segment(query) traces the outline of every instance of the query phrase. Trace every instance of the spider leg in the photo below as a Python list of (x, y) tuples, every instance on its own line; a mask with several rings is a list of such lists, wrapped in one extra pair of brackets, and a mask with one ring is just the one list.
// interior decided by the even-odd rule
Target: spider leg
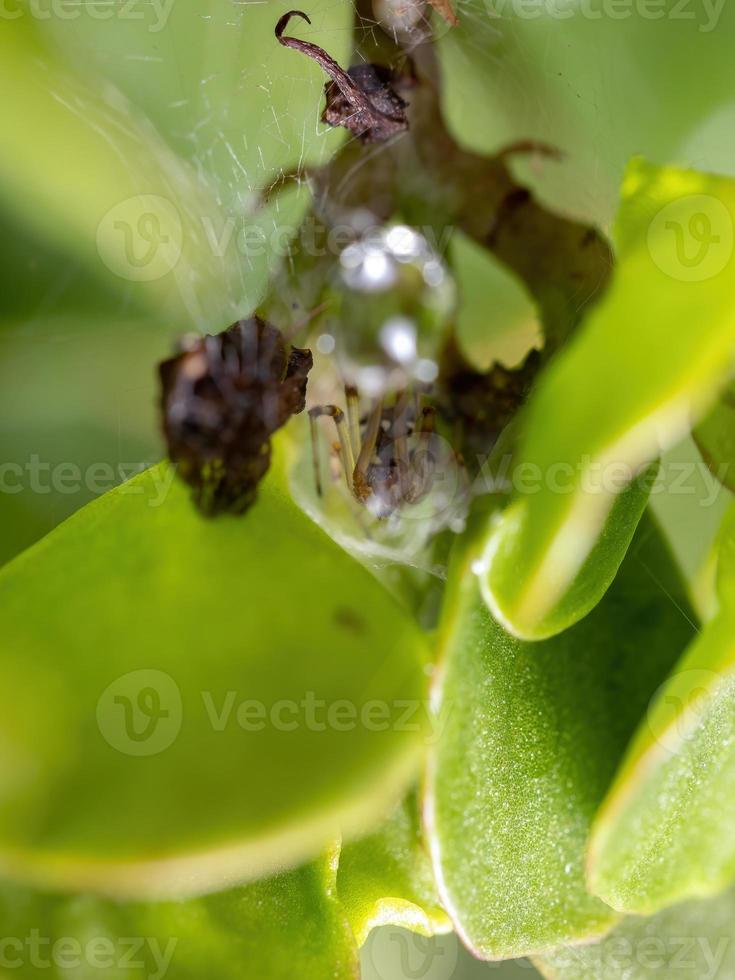
[(297, 168), (282, 171), (278, 176), (273, 179), (271, 183), (260, 192), (260, 197), (258, 209), (270, 203), (275, 197), (294, 183), (299, 186), (304, 182), (308, 182), (313, 174), (313, 168)]
[(411, 395), (407, 388), (397, 395), (394, 410), (392, 432), (394, 447), (394, 455), (398, 471), (400, 497), (405, 499), (410, 492), (410, 485), (412, 481), (410, 471), (410, 460), (408, 448), (409, 414)]
[(374, 453), (381, 424), (383, 412), (383, 400), (381, 398), (376, 400), (368, 418), (364, 437), (358, 458), (353, 471), (353, 491), (358, 498), (365, 500), (370, 494), (371, 490), (367, 478), (368, 469)]
[(358, 389), (353, 385), (345, 385), (345, 393), (347, 412), (349, 436), (354, 457), (359, 456), (361, 446)]
[(333, 419), (339, 440), (343, 471), (348, 489), (352, 490), (351, 477), (355, 464), (344, 414), (341, 409), (334, 405), (322, 405), (313, 407), (309, 411), (309, 415), (312, 445), (312, 457), (318, 496), (322, 495), (322, 486), (318, 442), (318, 434), (317, 421), (319, 417), (326, 416)]

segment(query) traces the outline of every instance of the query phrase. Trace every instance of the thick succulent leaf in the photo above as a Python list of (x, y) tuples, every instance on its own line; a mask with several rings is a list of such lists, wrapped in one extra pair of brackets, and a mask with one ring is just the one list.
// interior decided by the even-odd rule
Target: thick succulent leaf
[(192, 167), (177, 157), (154, 129), (110, 83), (87, 84), (63, 65), (54, 53), (41, 44), (29, 17), (6, 21), (0, 36), (0, 81), (4, 90), (16, 93), (4, 115), (2, 148), (0, 152), (0, 198), (9, 211), (56, 247), (79, 255), (103, 278), (109, 289), (124, 291), (129, 300), (144, 303), (178, 318), (182, 328), (218, 325), (235, 319), (239, 274), (234, 251), (217, 254), (207, 241), (207, 221), (216, 227), (225, 223), (214, 190)]
[(735, 8), (725, 0), (640, 2), (594, 0), (533, 2), (510, 0), (464, 0), (458, 10), (460, 25), (439, 39), (448, 120), (459, 139), (470, 147), (492, 153), (519, 140), (537, 139), (560, 148), (564, 155), (562, 162), (535, 159), (523, 166), (523, 176), (554, 206), (608, 227), (614, 215), (620, 180), (630, 155), (638, 152), (661, 163), (683, 163), (735, 176), (735, 134), (731, 54), (735, 38)]
[(663, 455), (660, 465), (660, 480), (651, 496), (652, 507), (670, 543), (677, 561), (688, 583), (694, 606), (701, 619), (705, 621), (711, 618), (717, 607), (715, 591), (716, 542), (720, 535), (723, 521), (732, 499), (730, 494), (704, 464), (693, 440), (688, 437)]
[[(586, 614), (600, 599), (620, 562), (645, 502), (648, 480), (644, 473), (637, 484), (630, 480), (669, 446), (676, 442), (709, 406), (726, 380), (735, 356), (735, 264), (732, 250), (735, 181), (691, 172), (657, 168), (638, 160), (631, 165), (625, 182), (619, 222), (620, 259), (612, 284), (570, 345), (553, 362), (533, 394), (525, 418), (525, 438), (519, 453), (518, 477), (529, 489), (518, 497), (494, 524), (488, 539), (481, 576), (484, 596), (497, 620), (523, 639), (540, 639), (560, 631)], [(704, 252), (697, 246), (698, 265), (683, 264), (690, 251), (680, 252), (683, 230), (703, 227), (718, 239)]]
[(382, 925), (400, 926), (426, 937), (451, 930), (451, 924), (438, 899), (430, 860), (422, 835), (417, 796), (412, 792), (376, 832), (360, 840), (345, 845), (341, 851), (337, 883), (339, 896), (349, 918), (359, 945), (363, 944), (372, 929)]
[(716, 588), (719, 601), (722, 606), (730, 610), (735, 610), (735, 504), (731, 504), (724, 517), (716, 542)]
[(388, 809), (414, 771), (424, 723), (424, 647), (420, 632), (376, 580), (305, 517), (284, 489), (279, 452), (255, 505), (244, 517), (207, 521), (198, 515), (168, 466), (155, 467), (84, 509), (0, 573), (2, 653), (0, 864), (9, 874), (41, 884), (132, 895), (201, 891), (270, 872), (309, 857), (339, 826), (352, 833)]
[(228, 980), (292, 980), (296, 963), (299, 977), (305, 980), (354, 980), (359, 976), (356, 946), (346, 918), (337, 898), (334, 879), (335, 859), (326, 859), (244, 886), (197, 899), (156, 903), (116, 902), (90, 896), (37, 893), (9, 883), (0, 884), (0, 920), (3, 932), (2, 966), (4, 975), (25, 978), (98, 977), (102, 980), (126, 976), (138, 980), (199, 980), (206, 975)]
[(143, 318), (84, 314), (48, 317), (40, 312), (23, 320), (4, 323), (0, 328), (0, 406), (2, 453), (0, 464), (0, 564), (6, 561), (44, 535), (79, 508), (158, 460), (161, 451), (155, 423), (156, 380), (151, 366), (168, 354), (171, 345), (160, 325)]
[(683, 588), (669, 553), (652, 519), (646, 517), (613, 585), (595, 611), (579, 625), (547, 641), (530, 645), (508, 635), (489, 615), (471, 568), (482, 542), (460, 553), (450, 571), (449, 590), (439, 635), (443, 660), (435, 696), (438, 715), (445, 718), (441, 736), (431, 751), (426, 801), (427, 822), (441, 898), (465, 942), (482, 958), (514, 957), (602, 934), (617, 918), (616, 913), (585, 890), (584, 849), (592, 819), (645, 705), (693, 633)]
[(735, 383), (731, 383), (718, 402), (710, 412), (694, 430), (694, 438), (703, 458), (712, 472), (726, 487), (735, 492)]
[(535, 960), (536, 965), (547, 980), (633, 980), (648, 980), (655, 978), (666, 980), (729, 980), (735, 973), (735, 890), (710, 899), (684, 903), (663, 911), (651, 918), (628, 917), (600, 943), (560, 949)]
[(595, 822), (589, 846), (589, 881), (591, 889), (616, 908), (633, 913), (650, 914), (675, 902), (720, 891), (735, 878), (735, 641), (735, 524), (730, 513), (720, 551), (719, 575), (720, 611), (704, 628), (652, 702)]

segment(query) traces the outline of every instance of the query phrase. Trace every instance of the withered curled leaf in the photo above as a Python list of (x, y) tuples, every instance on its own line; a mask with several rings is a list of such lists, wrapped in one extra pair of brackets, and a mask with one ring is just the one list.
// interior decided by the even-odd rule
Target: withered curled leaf
[(326, 105), (321, 120), (333, 126), (343, 126), (365, 143), (382, 142), (409, 128), (406, 113), (407, 104), (396, 92), (393, 86), (395, 79), (392, 71), (379, 65), (359, 64), (345, 71), (329, 54), (316, 44), (285, 35), (284, 32), (290, 19), (296, 15), (310, 24), (310, 19), (303, 11), (293, 10), (281, 16), (275, 28), (275, 36), (281, 44), (303, 53), (314, 60), (332, 79), (325, 86)]
[(458, 18), (454, 10), (451, 0), (429, 0), (430, 4), (437, 13), (451, 26), (457, 26), (459, 22)]
[(193, 487), (195, 501), (203, 514), (242, 513), (254, 502), (257, 486), (270, 464), (270, 436), (292, 416), (304, 410), (308, 374), (312, 366), (312, 352), (287, 345), (280, 331), (257, 316), (238, 321), (221, 334), (185, 339), (180, 353), (160, 364), (163, 428), (170, 458), (176, 464), (180, 476)]

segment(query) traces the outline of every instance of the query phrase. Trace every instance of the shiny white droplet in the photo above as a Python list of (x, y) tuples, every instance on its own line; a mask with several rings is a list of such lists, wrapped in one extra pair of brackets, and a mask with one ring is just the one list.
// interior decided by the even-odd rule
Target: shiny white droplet
[(369, 398), (375, 398), (379, 397), (384, 393), (387, 383), (387, 374), (382, 368), (375, 366), (366, 366), (358, 369), (356, 378), (357, 386), (361, 394)]
[(396, 271), (390, 257), (385, 251), (368, 244), (357, 243), (347, 247), (343, 252), (340, 258), (343, 279), (350, 288), (370, 293), (386, 290), (396, 282)]
[(335, 348), (335, 338), (330, 334), (325, 333), (319, 336), (316, 343), (316, 347), (319, 353), (326, 355), (331, 354)]
[(363, 249), (359, 243), (353, 243), (346, 246), (340, 255), (340, 262), (344, 270), (350, 270), (355, 269), (361, 264), (363, 256)]
[(431, 260), (426, 262), (423, 268), (423, 274), (424, 280), (429, 287), (437, 287), (441, 285), (445, 277), (444, 269), (438, 261)]
[[(456, 308), (456, 288), (451, 274), (428, 240), (419, 231), (404, 224), (372, 227), (342, 250), (334, 283), (334, 302), (331, 308), (328, 331), (336, 337), (335, 352), (341, 374), (348, 383), (363, 387), (357, 375), (362, 367), (378, 367), (382, 369), (383, 394), (401, 390), (413, 382), (431, 384), (438, 376), (437, 359), (447, 326)], [(380, 375), (368, 374), (372, 394), (372, 382)]]
[(433, 360), (427, 359), (420, 359), (415, 367), (414, 374), (417, 380), (427, 384), (433, 383), (436, 379), (439, 372), (438, 365)]
[(417, 345), (416, 328), (414, 323), (409, 317), (396, 316), (388, 319), (381, 328), (380, 335), (381, 345), (390, 358), (401, 364), (408, 364), (415, 360), (417, 353)]
[(395, 225), (389, 229), (385, 237), (385, 242), (388, 248), (395, 256), (401, 262), (414, 260), (422, 255), (422, 237), (406, 225)]

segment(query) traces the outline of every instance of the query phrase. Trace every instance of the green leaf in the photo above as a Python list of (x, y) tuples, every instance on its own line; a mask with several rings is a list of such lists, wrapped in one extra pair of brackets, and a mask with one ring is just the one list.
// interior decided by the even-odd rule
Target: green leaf
[(719, 601), (723, 606), (735, 613), (735, 504), (731, 503), (729, 509), (725, 514), (716, 541), (716, 587)]
[[(532, 346), (542, 346), (539, 312), (527, 292), (516, 278), (495, 260), (489, 251), (475, 243), (460, 231), (454, 231), (451, 243), (451, 255), (460, 295), (456, 326), (456, 337), (463, 354), (477, 370), (488, 370), (496, 359), (508, 366), (515, 366)], [(488, 296), (492, 296), (492, 311), (488, 307)]]
[(648, 915), (683, 899), (714, 894), (735, 880), (735, 621), (735, 524), (730, 513), (720, 551), (719, 574), (720, 612), (706, 625), (656, 696), (640, 726), (595, 821), (589, 845), (589, 884), (593, 891), (618, 910)]
[(2, 973), (23, 978), (41, 977), (108, 978), (130, 977), (139, 980), (199, 980), (206, 975), (228, 980), (292, 980), (296, 963), (300, 980), (355, 980), (359, 975), (356, 946), (335, 890), (335, 860), (325, 859), (273, 877), (199, 899), (162, 903), (116, 902), (85, 895), (39, 894), (5, 882), (0, 887), (0, 916), (3, 926)]
[[(704, 413), (729, 375), (735, 353), (735, 279), (733, 257), (733, 216), (735, 212), (735, 181), (688, 171), (657, 168), (639, 160), (631, 164), (624, 186), (619, 222), (620, 260), (612, 283), (569, 346), (557, 356), (541, 379), (528, 405), (516, 476), (523, 491), (491, 528), (484, 557), (483, 593), (495, 617), (511, 632), (524, 639), (542, 639), (574, 623), (595, 606), (615, 573), (645, 502), (650, 473), (631, 485), (637, 474), (688, 431), (691, 422)], [(680, 240), (688, 230), (709, 229), (706, 244)]]
[(686, 438), (664, 454), (660, 464), (661, 481), (651, 499), (652, 507), (670, 543), (674, 554), (687, 582), (694, 607), (703, 621), (709, 620), (716, 609), (715, 590), (716, 541), (731, 499), (729, 493), (702, 463), (701, 457), (692, 438)]
[(429, 856), (422, 837), (417, 797), (413, 792), (402, 803), (378, 831), (358, 841), (344, 846), (341, 851), (337, 883), (340, 900), (345, 908), (358, 943), (361, 947), (374, 927), (385, 925), (400, 926), (426, 937), (451, 931), (451, 924), (438, 899)]
[(708, 467), (724, 486), (735, 492), (735, 382), (731, 384), (711, 411), (694, 430), (694, 439)]
[(440, 630), (440, 681), (432, 695), (445, 725), (430, 758), (426, 805), (429, 833), (441, 899), (464, 941), (481, 958), (511, 958), (600, 935), (618, 918), (615, 912), (585, 890), (584, 853), (589, 828), (631, 734), (653, 690), (661, 681), (693, 633), (684, 591), (668, 551), (652, 519), (646, 517), (612, 587), (595, 611), (584, 621), (559, 636), (537, 644), (524, 643), (506, 634), (491, 618), (481, 598), (473, 568), (482, 540), (458, 554), (450, 573), (447, 598)]
[(414, 773), (426, 718), (423, 638), (411, 620), (365, 569), (340, 549), (295, 506), (285, 489), (280, 449), (255, 505), (244, 517), (207, 521), (198, 515), (168, 466), (155, 467), (89, 506), (0, 572), (1, 615), (0, 776), (0, 865), (13, 876), (43, 885), (137, 896), (201, 891), (267, 873), (308, 858), (341, 828), (348, 834), (363, 831), (394, 802)]
[(560, 949), (535, 960), (535, 965), (548, 980), (640, 980), (652, 978), (687, 980), (726, 980), (735, 974), (735, 890), (712, 899), (682, 904), (666, 910), (651, 918), (628, 917), (600, 943)]
[(217, 255), (207, 240), (205, 219), (216, 226), (225, 222), (212, 187), (172, 151), (150, 125), (110, 83), (86, 85), (69, 71), (52, 51), (44, 48), (27, 17), (6, 22), (0, 36), (0, 83), (4, 91), (16, 93), (5, 109), (0, 158), (0, 199), (12, 214), (59, 249), (77, 253), (115, 291), (125, 290), (129, 298), (178, 318), (182, 328), (218, 325), (236, 319), (239, 274), (233, 253)]
[(438, 45), (442, 64), (445, 109), (450, 126), (463, 144), (490, 154), (518, 141), (539, 140), (560, 148), (565, 157), (559, 162), (534, 158), (521, 166), (524, 183), (530, 183), (555, 208), (609, 227), (615, 212), (619, 183), (631, 154), (640, 153), (662, 164), (691, 161), (703, 169), (735, 175), (735, 110), (731, 80), (731, 54), (735, 40), (735, 9), (727, 2), (681, 4), (678, 0), (633, 2), (629, 0), (465, 0), (459, 12), (460, 26), (444, 34)]
[(155, 418), (156, 380), (151, 366), (169, 354), (170, 345), (160, 324), (143, 319), (77, 313), (50, 317), (39, 310), (34, 317), (0, 326), (0, 416), (3, 420), (2, 457), (0, 464), (0, 564), (6, 561), (49, 531), (76, 510), (158, 459), (161, 451)]

